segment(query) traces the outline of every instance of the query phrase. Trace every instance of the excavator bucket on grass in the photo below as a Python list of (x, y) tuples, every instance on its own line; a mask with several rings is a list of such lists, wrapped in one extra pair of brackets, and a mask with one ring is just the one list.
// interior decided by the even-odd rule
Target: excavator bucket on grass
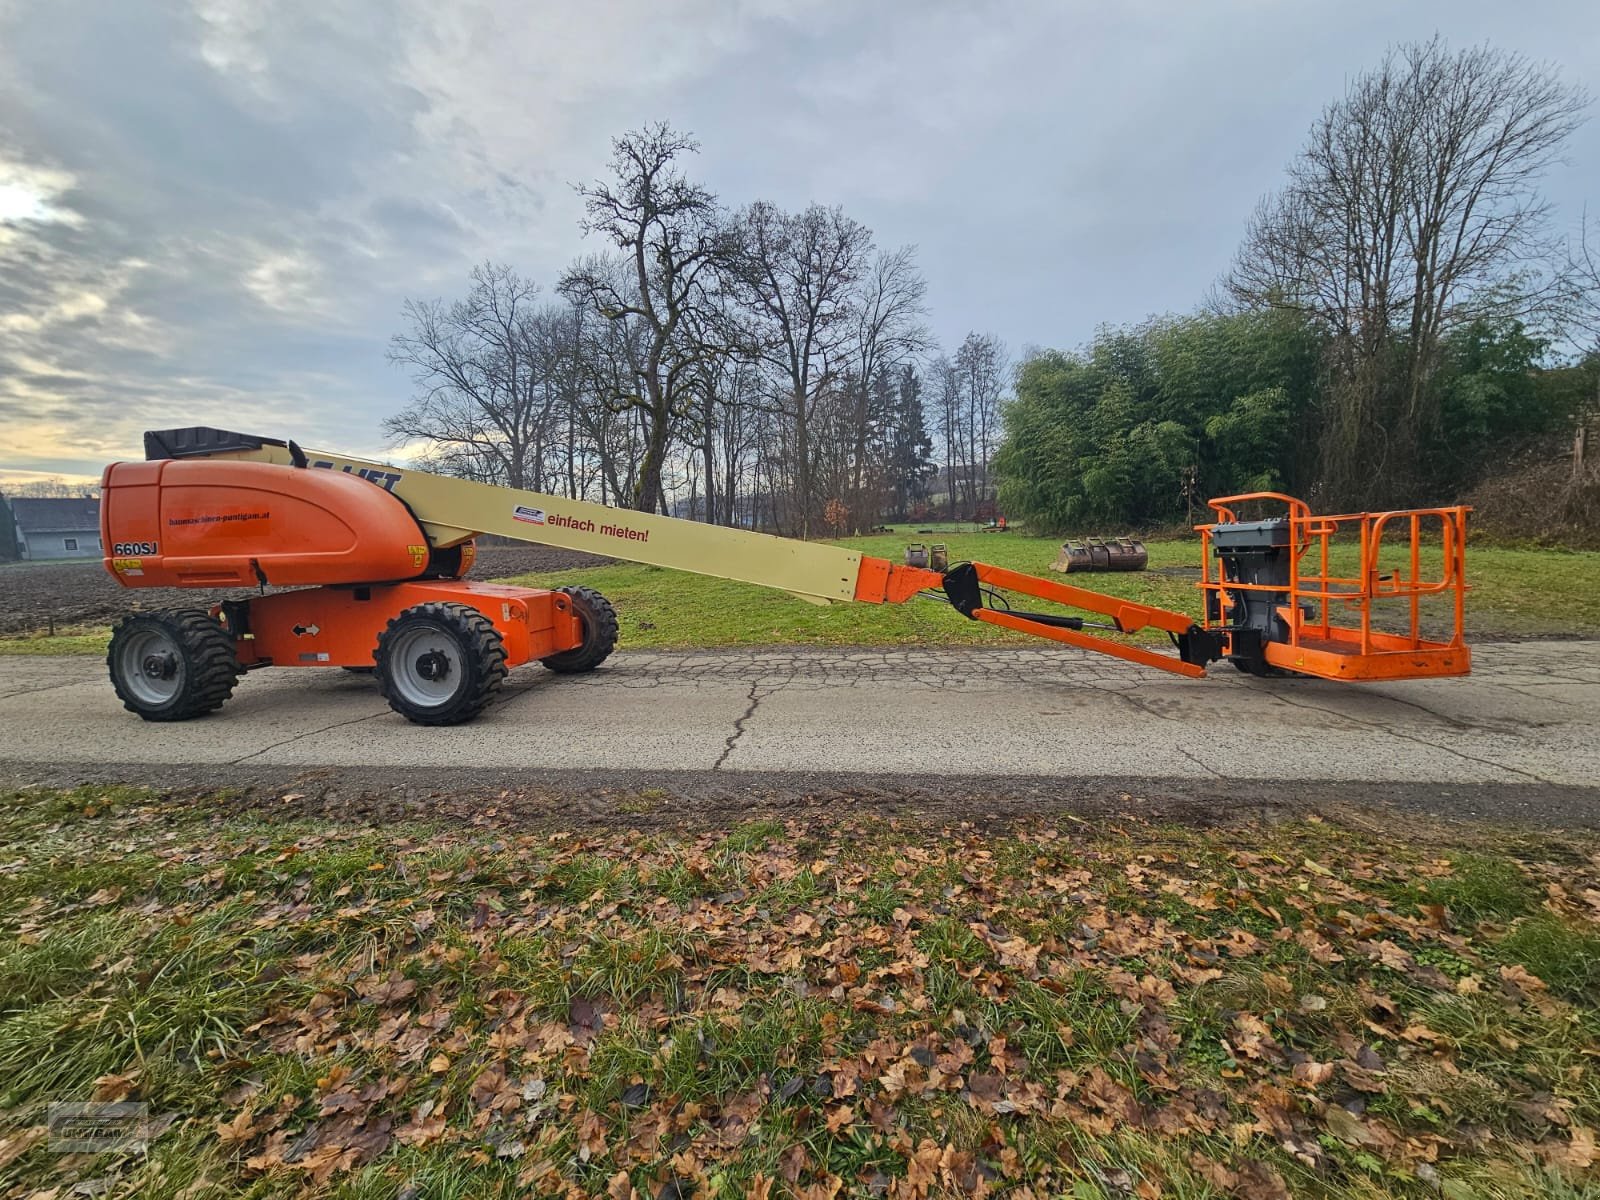
[(1081, 541), (1069, 540), (1063, 543), (1060, 552), (1050, 569), (1063, 573), (1077, 573), (1095, 571), (1135, 571), (1144, 569), (1148, 562), (1148, 553), (1141, 540), (1130, 538), (1103, 539), (1090, 537)]

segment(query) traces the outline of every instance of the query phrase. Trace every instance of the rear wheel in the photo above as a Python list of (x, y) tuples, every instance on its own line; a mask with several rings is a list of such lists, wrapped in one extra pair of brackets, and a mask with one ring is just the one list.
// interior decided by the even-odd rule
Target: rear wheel
[(148, 721), (176, 721), (190, 719), (218, 709), (230, 696), (242, 671), (236, 656), (233, 639), (216, 619), (203, 610), (171, 610), (128, 614), (113, 629), (106, 661), (115, 692), (126, 708)]
[(611, 654), (618, 640), (618, 622), (614, 607), (600, 592), (587, 587), (564, 587), (559, 590), (570, 597), (573, 609), (580, 619), (583, 629), (583, 640), (580, 646), (540, 659), (543, 666), (558, 673), (580, 673), (594, 670)]
[(506, 656), (501, 635), (484, 615), (466, 604), (435, 602), (411, 607), (392, 620), (378, 640), (375, 662), (379, 688), (393, 710), (417, 724), (440, 726), (469, 722), (481, 712), (506, 677)]

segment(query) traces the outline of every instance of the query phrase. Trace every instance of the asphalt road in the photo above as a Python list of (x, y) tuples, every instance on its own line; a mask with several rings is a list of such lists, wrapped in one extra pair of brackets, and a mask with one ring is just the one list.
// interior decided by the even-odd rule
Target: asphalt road
[(448, 729), (418, 729), (389, 711), (371, 679), (335, 670), (269, 670), (247, 676), (223, 711), (191, 723), (148, 724), (121, 710), (97, 658), (0, 657), (0, 765), (9, 779), (26, 778), (31, 767), (129, 769), (146, 778), (164, 768), (211, 768), (219, 780), (232, 768), (546, 772), (665, 774), (678, 772), (933, 777), (1108, 778), (1202, 783), (1339, 781), (1348, 786), (1400, 784), (1600, 787), (1600, 642), (1487, 644), (1475, 648), (1475, 673), (1463, 679), (1358, 686), (1305, 679), (1253, 680), (1219, 663), (1204, 681), (1170, 677), (1068, 649), (789, 649), (679, 653), (620, 653), (588, 677), (555, 676), (536, 666), (513, 672), (499, 701), (475, 723)]

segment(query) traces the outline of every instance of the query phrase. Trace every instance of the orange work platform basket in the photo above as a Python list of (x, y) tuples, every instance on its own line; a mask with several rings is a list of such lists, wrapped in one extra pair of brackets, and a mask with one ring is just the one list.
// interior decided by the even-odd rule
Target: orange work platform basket
[[(1470, 651), (1463, 638), (1467, 506), (1314, 517), (1304, 502), (1281, 493), (1259, 492), (1210, 500), (1217, 520), (1201, 526), (1204, 627), (1228, 638), (1228, 656), (1243, 670), (1258, 674), (1289, 672), (1342, 680), (1378, 680), (1465, 675), (1470, 671)], [(1240, 520), (1240, 512), (1269, 514), (1259, 519)]]

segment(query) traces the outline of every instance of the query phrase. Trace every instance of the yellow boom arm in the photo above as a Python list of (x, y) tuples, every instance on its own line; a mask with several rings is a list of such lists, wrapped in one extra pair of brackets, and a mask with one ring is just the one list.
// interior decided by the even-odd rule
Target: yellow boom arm
[[(862, 555), (848, 549), (707, 524), (389, 466), (325, 451), (305, 450), (306, 466), (357, 474), (392, 492), (409, 506), (435, 548), (447, 548), (483, 533), (763, 585), (828, 601), (854, 599)], [(208, 456), (295, 465), (294, 450), (266, 442), (259, 449), (223, 452)]]

